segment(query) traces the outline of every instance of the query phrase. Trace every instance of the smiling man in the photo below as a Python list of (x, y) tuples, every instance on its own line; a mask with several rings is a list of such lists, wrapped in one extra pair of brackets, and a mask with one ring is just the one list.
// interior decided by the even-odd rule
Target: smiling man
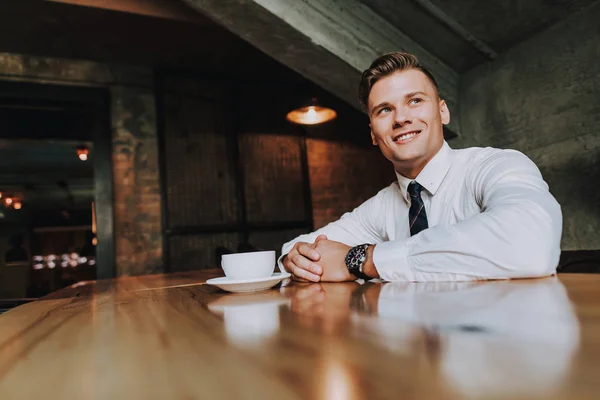
[(532, 161), (520, 152), (490, 148), (473, 148), (454, 150), (444, 141), (442, 126), (450, 122), (450, 112), (444, 100), (440, 98), (437, 82), (412, 54), (396, 52), (378, 57), (363, 74), (359, 87), (359, 97), (369, 116), (372, 142), (394, 166), (398, 180), (346, 215), (311, 234), (303, 235), (284, 245), (279, 263), (280, 268), (291, 272), (296, 280), (314, 282), (379, 278), (392, 281), (440, 281), (517, 278), (546, 276), (555, 273), (560, 253), (562, 218), (560, 207), (549, 191), (538, 169)]

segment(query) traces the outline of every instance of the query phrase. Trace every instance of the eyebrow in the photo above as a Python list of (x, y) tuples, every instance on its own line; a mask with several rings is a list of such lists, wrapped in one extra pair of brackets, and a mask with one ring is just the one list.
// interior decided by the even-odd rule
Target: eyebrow
[[(404, 97), (405, 99), (409, 99), (418, 95), (423, 95), (421, 96), (429, 97), (425, 92), (421, 91), (415, 91), (417, 92), (413, 92), (407, 93)], [(377, 110), (383, 107), (390, 106), (390, 102), (385, 101), (381, 103), (380, 103), (374, 107), (373, 108), (371, 112), (372, 113), (373, 113)]]
[(421, 91), (415, 91), (417, 92), (412, 92), (407, 94), (404, 96), (406, 99), (411, 98), (417, 95), (421, 95), (424, 96), (429, 97), (425, 92)]

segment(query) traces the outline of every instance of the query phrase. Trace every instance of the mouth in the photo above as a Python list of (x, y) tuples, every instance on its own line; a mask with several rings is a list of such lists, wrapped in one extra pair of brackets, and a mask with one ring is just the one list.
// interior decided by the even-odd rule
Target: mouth
[(393, 137), (393, 141), (396, 143), (402, 144), (407, 143), (411, 141), (421, 133), (421, 130), (415, 130), (407, 132), (401, 133)]

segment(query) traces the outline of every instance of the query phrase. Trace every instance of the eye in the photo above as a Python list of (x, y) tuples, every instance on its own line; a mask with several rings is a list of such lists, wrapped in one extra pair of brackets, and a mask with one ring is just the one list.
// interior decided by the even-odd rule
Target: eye
[(384, 107), (380, 109), (379, 109), (377, 113), (378, 115), (387, 113), (391, 112), (391, 108), (389, 107)]
[(424, 100), (420, 98), (414, 98), (409, 101), (409, 105), (415, 105), (420, 103)]

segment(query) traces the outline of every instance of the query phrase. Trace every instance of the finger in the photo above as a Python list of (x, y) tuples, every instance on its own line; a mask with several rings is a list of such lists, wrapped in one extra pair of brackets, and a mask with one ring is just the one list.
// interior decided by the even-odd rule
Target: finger
[(320, 254), (315, 250), (313, 246), (307, 243), (302, 244), (304, 245), (298, 246), (298, 253), (307, 258), (313, 261), (318, 261), (320, 258)]
[(308, 271), (297, 266), (293, 266), (292, 273), (295, 278), (297, 278), (304, 279), (311, 282), (319, 282), (320, 280), (320, 275), (316, 275)]
[[(296, 266), (295, 263), (294, 258), (299, 257), (299, 254), (296, 249), (294, 249), (289, 253), (288, 253), (282, 261), (282, 263), (286, 271), (293, 274), (293, 270)], [(293, 275), (292, 278), (294, 278)]]
[(311, 284), (307, 286), (302, 288), (302, 290), (298, 291), (295, 296), (295, 299), (299, 300), (303, 300), (312, 299), (316, 298), (322, 290), (320, 287), (320, 284), (316, 284), (312, 283)]
[(312, 282), (307, 280), (296, 276), (297, 275), (292, 275), (292, 280), (299, 283), (314, 283)]
[(291, 260), (295, 266), (303, 269), (313, 274), (317, 275), (321, 275), (323, 271), (322, 270), (321, 266), (313, 262), (309, 259), (302, 255), (298, 254), (293, 256)]
[(293, 274), (294, 269), (298, 267), (306, 270), (314, 274), (318, 275), (322, 275), (322, 268), (318, 264), (314, 263), (309, 259), (295, 251), (287, 255), (284, 261), (284, 266), (287, 271)]
[(316, 238), (314, 243), (316, 244), (318, 241), (322, 240), (326, 240), (328, 239), (326, 235), (322, 234), (321, 234)]

